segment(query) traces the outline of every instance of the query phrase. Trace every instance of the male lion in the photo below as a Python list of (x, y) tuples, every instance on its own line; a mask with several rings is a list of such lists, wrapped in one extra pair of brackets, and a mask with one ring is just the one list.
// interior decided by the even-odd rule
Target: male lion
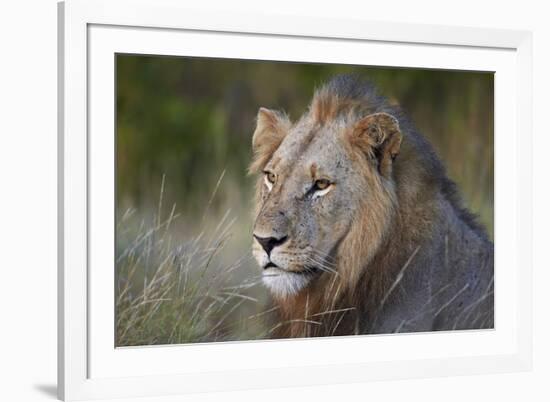
[(256, 197), (256, 216), (253, 232), (253, 254), (263, 270), (263, 282), (271, 292), (279, 315), (275, 337), (317, 336), (485, 328), (493, 328), (493, 245), (473, 215), (464, 208), (455, 184), (447, 177), (442, 163), (430, 145), (412, 126), (398, 109), (376, 94), (371, 86), (349, 76), (338, 76), (317, 91), (306, 113), (294, 124), (282, 113), (260, 107), (252, 143), (254, 156), (250, 171), (258, 174)]

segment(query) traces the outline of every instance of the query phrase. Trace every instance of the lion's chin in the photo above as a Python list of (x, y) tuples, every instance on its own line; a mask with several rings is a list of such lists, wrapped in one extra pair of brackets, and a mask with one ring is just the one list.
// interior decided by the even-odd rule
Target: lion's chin
[(306, 287), (312, 279), (312, 275), (307, 273), (296, 273), (290, 272), (277, 268), (269, 268), (264, 270), (262, 280), (264, 284), (271, 292), (275, 297), (284, 298), (296, 295), (298, 292)]

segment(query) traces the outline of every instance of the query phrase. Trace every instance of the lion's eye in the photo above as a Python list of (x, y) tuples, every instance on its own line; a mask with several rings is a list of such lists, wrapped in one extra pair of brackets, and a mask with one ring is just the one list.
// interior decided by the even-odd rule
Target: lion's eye
[(264, 179), (265, 183), (269, 190), (271, 190), (276, 180), (276, 175), (272, 172), (267, 171), (265, 172), (264, 173)]
[(327, 189), (331, 184), (329, 180), (325, 179), (318, 179), (320, 180), (316, 180), (314, 184), (315, 190), (321, 191)]
[(266, 177), (268, 181), (272, 184), (274, 184), (276, 179), (276, 177), (274, 173), (270, 172), (266, 172)]
[(323, 196), (329, 192), (332, 188), (334, 184), (327, 179), (319, 179), (314, 182), (314, 183), (310, 191), (310, 193), (313, 199)]

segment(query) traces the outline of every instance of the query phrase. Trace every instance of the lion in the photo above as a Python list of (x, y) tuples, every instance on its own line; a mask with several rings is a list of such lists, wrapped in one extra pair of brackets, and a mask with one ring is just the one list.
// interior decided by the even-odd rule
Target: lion
[(307, 111), (294, 124), (284, 112), (260, 108), (252, 141), (253, 158), (249, 171), (257, 176), (253, 233), (253, 254), (262, 270), (262, 280), (271, 294), (279, 320), (272, 330), (273, 337), (300, 337), (493, 328), (493, 245), (484, 229), (464, 206), (456, 185), (447, 177), (444, 166), (432, 147), (398, 108), (379, 95), (373, 85), (354, 76), (337, 76), (316, 91)]

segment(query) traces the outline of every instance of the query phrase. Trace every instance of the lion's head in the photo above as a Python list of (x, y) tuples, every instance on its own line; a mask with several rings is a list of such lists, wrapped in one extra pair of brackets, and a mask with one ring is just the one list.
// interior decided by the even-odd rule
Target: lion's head
[(348, 282), (356, 281), (361, 270), (372, 257), (384, 239), (395, 213), (395, 185), (392, 175), (393, 162), (400, 150), (402, 138), (398, 121), (390, 112), (375, 110), (376, 105), (366, 105), (354, 88), (336, 80), (316, 92), (308, 111), (294, 124), (282, 113), (262, 108), (258, 112), (256, 129), (253, 136), (253, 161), (249, 171), (258, 174), (256, 194), (256, 216), (253, 232), (253, 253), (263, 272), (263, 281), (275, 296), (280, 298), (295, 295), (324, 276), (338, 275)]

